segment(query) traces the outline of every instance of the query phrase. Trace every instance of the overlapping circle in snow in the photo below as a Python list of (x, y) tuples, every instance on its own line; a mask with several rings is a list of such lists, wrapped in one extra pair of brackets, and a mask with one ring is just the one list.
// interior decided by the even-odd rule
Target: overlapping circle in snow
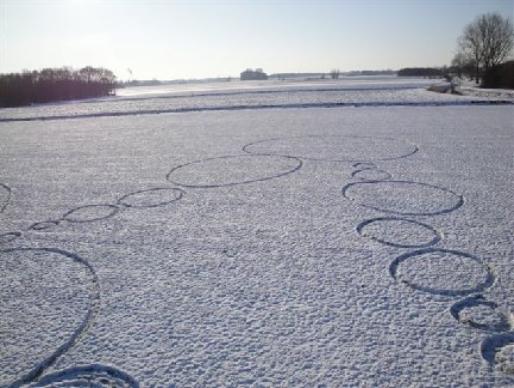
[(375, 163), (371, 162), (358, 162), (353, 164), (353, 167), (359, 169), (374, 169), (378, 168)]
[(291, 174), (301, 168), (302, 164), (301, 160), (297, 158), (289, 156), (269, 155), (246, 155), (224, 156), (199, 160), (177, 166), (172, 169), (167, 175), (167, 179), (171, 182), (179, 186), (194, 188), (209, 188), (224, 187), (257, 182), (265, 181)]
[(481, 345), (481, 356), (492, 366), (496, 366), (505, 373), (514, 374), (514, 333), (497, 334), (484, 340)]
[(483, 295), (479, 294), (468, 297), (454, 304), (450, 309), (451, 315), (459, 322), (480, 330), (502, 332), (511, 330), (511, 325), (509, 317), (502, 312), (497, 303), (486, 299)]
[(179, 200), (183, 197), (184, 191), (178, 188), (150, 188), (152, 189), (141, 190), (122, 196), (118, 201), (119, 204), (127, 207), (142, 208), (148, 208), (164, 206)]
[(0, 386), (18, 386), (32, 382), (40, 376), (65, 352), (72, 347), (89, 325), (98, 308), (99, 292), (98, 279), (93, 269), (87, 261), (77, 255), (55, 248), (15, 248), (0, 250), (0, 313), (3, 328), (0, 332), (0, 342), (2, 346), (0, 361)]
[(98, 204), (94, 205), (87, 205), (78, 207), (73, 209), (69, 211), (63, 215), (62, 219), (72, 223), (84, 223), (98, 221), (106, 219), (111, 217), (115, 215), (119, 210), (117, 206), (109, 204)]
[(448, 189), (434, 185), (419, 182), (396, 180), (389, 180), (385, 181), (366, 181), (349, 183), (342, 188), (342, 192), (343, 196), (358, 203), (359, 205), (382, 212), (406, 216), (429, 216), (448, 213), (457, 209), (463, 205), (464, 201), (463, 197)]
[(42, 378), (36, 383), (29, 386), (34, 387), (93, 387), (100, 388), (104, 387), (113, 388), (138, 388), (139, 384), (136, 380), (126, 373), (114, 367), (100, 364), (92, 364), (90, 365), (70, 368), (47, 375)]
[(59, 225), (60, 221), (58, 220), (48, 220), (46, 221), (36, 222), (29, 227), (28, 230), (41, 231), (47, 231), (54, 228)]
[(433, 245), (441, 240), (441, 236), (438, 231), (429, 225), (418, 221), (403, 218), (391, 217), (379, 217), (364, 221), (357, 226), (356, 230), (362, 236), (367, 237), (373, 240), (386, 245), (401, 248), (425, 248)]
[(3, 244), (11, 242), (15, 240), (21, 236), (22, 235), (21, 232), (8, 232), (6, 233), (0, 234), (0, 244)]
[(390, 264), (389, 271), (393, 278), (416, 290), (443, 296), (460, 296), (480, 292), (492, 286), (496, 280), (492, 270), (477, 257), (461, 251), (436, 248), (425, 248), (403, 254), (399, 256)]
[(351, 175), (351, 177), (364, 181), (384, 181), (392, 179), (392, 175), (388, 172), (384, 170), (376, 168), (364, 168), (354, 171)]
[(2, 183), (0, 183), (0, 214), (4, 211), (8, 204), (11, 196), (11, 191), (10, 187)]
[(352, 136), (338, 136), (334, 135), (320, 136), (310, 135), (312, 136), (300, 136), (266, 139), (247, 144), (243, 148), (244, 151), (251, 154), (266, 154), (292, 156), (304, 159), (323, 161), (351, 162), (382, 161), (391, 160), (408, 157), (418, 151), (418, 146), (394, 138), (380, 137)]

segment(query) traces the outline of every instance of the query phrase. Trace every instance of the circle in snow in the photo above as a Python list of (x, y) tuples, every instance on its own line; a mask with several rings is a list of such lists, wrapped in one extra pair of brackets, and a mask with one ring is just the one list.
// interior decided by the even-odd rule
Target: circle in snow
[(11, 191), (10, 187), (2, 183), (0, 183), (0, 214), (4, 211), (8, 204), (10, 199), (11, 193)]
[(115, 215), (119, 210), (118, 206), (107, 204), (99, 204), (95, 205), (87, 205), (78, 207), (73, 209), (69, 211), (63, 215), (62, 219), (72, 223), (84, 223), (98, 221), (106, 219), (111, 217)]
[(391, 160), (408, 157), (418, 151), (418, 147), (413, 144), (393, 138), (381, 137), (353, 136), (339, 136), (335, 135), (319, 136), (312, 135), (308, 136), (296, 136), (292, 137), (267, 139), (247, 144), (243, 148), (244, 151), (251, 154), (266, 154), (292, 156), (304, 159), (323, 161), (346, 162), (357, 162), (382, 161)]
[(354, 163), (353, 166), (355, 168), (361, 169), (372, 168), (377, 168), (377, 166), (372, 162), (356, 162), (358, 163)]
[(99, 364), (93, 364), (85, 366), (73, 367), (47, 375), (42, 378), (35, 384), (30, 386), (45, 387), (95, 387), (100, 388), (104, 387), (129, 388), (135, 388), (139, 387), (138, 382), (128, 374), (116, 368), (110, 366)]
[(18, 238), (22, 235), (21, 232), (9, 232), (1, 234), (0, 235), (0, 244), (4, 244), (13, 241)]
[(501, 312), (497, 303), (486, 299), (483, 295), (479, 294), (468, 297), (454, 304), (450, 309), (451, 315), (459, 322), (480, 330), (501, 332), (508, 331), (512, 328), (509, 317), (506, 316)]
[(365, 168), (354, 171), (350, 177), (365, 181), (384, 181), (392, 179), (392, 175), (388, 172), (384, 170), (375, 168)]
[(386, 245), (401, 248), (425, 248), (433, 245), (437, 243), (441, 240), (441, 236), (438, 231), (431, 226), (414, 220), (392, 217), (381, 217), (367, 220), (359, 224), (356, 229), (361, 236), (367, 237), (373, 240)]
[(514, 333), (497, 334), (484, 340), (481, 345), (481, 354), (484, 360), (488, 362), (492, 366), (496, 366), (502, 371), (509, 374), (514, 374)]
[(46, 221), (43, 221), (32, 224), (28, 229), (28, 230), (41, 231), (47, 231), (59, 225), (60, 221), (56, 220), (50, 220)]
[(237, 155), (233, 156), (226, 156), (204, 159), (191, 162), (174, 167), (167, 175), (167, 179), (174, 184), (185, 187), (196, 188), (209, 188), (224, 187), (264, 181), (288, 175), (300, 169), (302, 165), (302, 161), (297, 158), (288, 156), (266, 155)]
[(56, 248), (15, 248), (0, 251), (0, 314), (3, 328), (0, 332), (0, 342), (2, 346), (2, 356), (0, 360), (0, 386), (17, 386), (29, 383), (38, 377), (75, 343), (78, 337), (88, 326), (96, 310), (99, 293), (97, 276), (87, 261), (74, 254)]
[(475, 256), (461, 251), (436, 248), (426, 248), (403, 254), (394, 259), (389, 268), (389, 272), (394, 279), (407, 285), (412, 289), (438, 295), (449, 296), (460, 296), (483, 291), (494, 284), (495, 278), (490, 268)]
[(381, 212), (409, 216), (430, 216), (448, 213), (457, 209), (463, 205), (464, 201), (463, 197), (448, 189), (434, 185), (419, 182), (395, 180), (387, 180), (385, 181), (366, 181), (349, 183), (342, 188), (342, 193), (344, 197), (356, 202), (361, 206), (373, 209)]
[(165, 206), (176, 201), (181, 199), (184, 195), (184, 191), (178, 188), (150, 188), (152, 189), (141, 190), (122, 196), (118, 201), (119, 204), (127, 207), (146, 208)]

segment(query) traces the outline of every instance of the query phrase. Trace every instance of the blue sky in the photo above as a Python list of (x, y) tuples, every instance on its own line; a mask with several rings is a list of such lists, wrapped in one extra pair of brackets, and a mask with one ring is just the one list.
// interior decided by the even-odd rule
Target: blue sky
[(0, 0), (0, 73), (49, 67), (94, 65), (110, 68), (123, 80), (130, 76), (126, 68), (132, 69), (134, 79), (152, 79), (200, 78), (218, 76), (236, 76), (247, 67), (261, 67), (267, 72), (327, 72), (334, 68), (343, 70), (376, 69), (396, 69), (407, 66), (436, 66), (449, 64), (455, 51), (456, 41), (464, 26), (481, 13), (497, 12), (514, 20), (514, 0), (390, 0), (246, 1), (82, 0)]

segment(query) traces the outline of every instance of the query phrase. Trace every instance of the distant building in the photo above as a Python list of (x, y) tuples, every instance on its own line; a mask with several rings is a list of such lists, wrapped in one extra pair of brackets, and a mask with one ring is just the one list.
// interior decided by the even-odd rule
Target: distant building
[(267, 80), (269, 76), (265, 73), (264, 73), (262, 69), (259, 68), (255, 70), (249, 69), (248, 69), (244, 71), (240, 74), (240, 79), (243, 80)]

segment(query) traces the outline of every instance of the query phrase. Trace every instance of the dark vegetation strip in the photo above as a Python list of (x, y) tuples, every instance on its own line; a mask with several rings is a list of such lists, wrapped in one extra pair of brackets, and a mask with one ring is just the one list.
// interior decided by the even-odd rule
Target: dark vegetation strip
[(445, 70), (440, 68), (424, 67), (414, 67), (410, 68), (403, 68), (398, 71), (397, 75), (401, 77), (403, 76), (420, 77), (443, 77), (445, 74)]
[(74, 70), (67, 68), (49, 68), (38, 71), (27, 71), (22, 73), (0, 74), (0, 107), (14, 107), (48, 102), (107, 96), (115, 91), (116, 79), (112, 71), (102, 68), (94, 68), (89, 66), (78, 70)]

